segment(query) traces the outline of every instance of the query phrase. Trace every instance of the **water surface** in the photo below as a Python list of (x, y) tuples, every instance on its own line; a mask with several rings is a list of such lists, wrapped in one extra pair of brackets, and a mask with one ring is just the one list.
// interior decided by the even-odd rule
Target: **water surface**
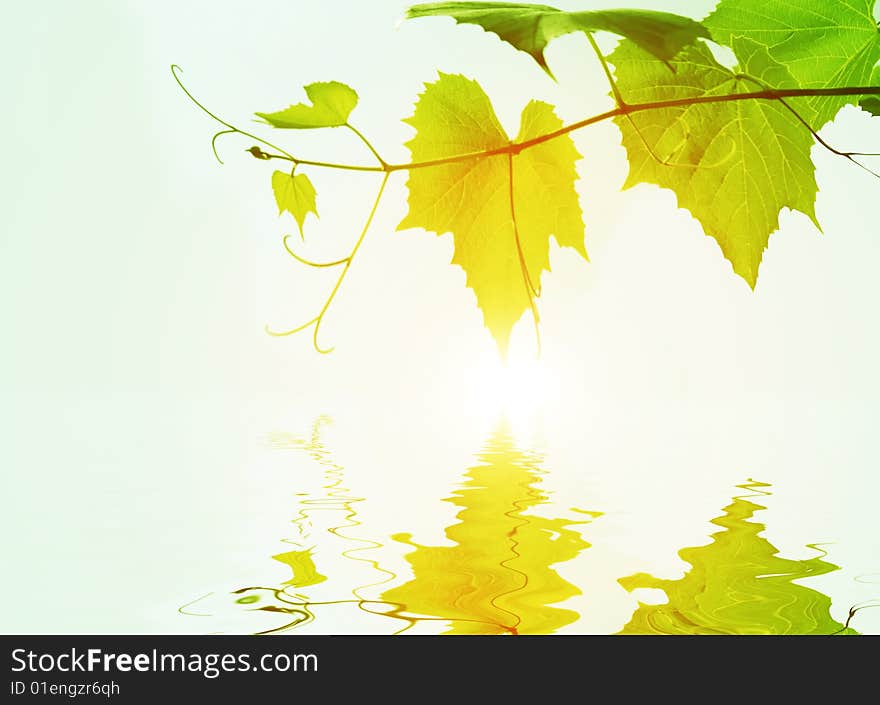
[[(839, 606), (816, 585), (816, 578), (841, 570), (829, 557), (829, 549), (802, 536), (797, 539), (806, 556), (786, 556), (766, 537), (765, 502), (775, 491), (771, 484), (749, 476), (729, 488), (730, 502), (717, 510), (707, 506), (705, 543), (678, 548), (675, 559), (684, 566), (681, 576), (656, 576), (646, 569), (614, 576), (615, 546), (605, 546), (602, 565), (586, 561), (593, 547), (592, 535), (605, 522), (634, 521), (633, 514), (597, 505), (588, 497), (565, 497), (567, 504), (546, 486), (553, 474), (542, 451), (518, 442), (508, 423), (499, 422), (442, 501), (455, 517), (442, 531), (442, 541), (417, 540), (404, 524), (392, 532), (373, 527), (361, 515), (371, 500), (350, 490), (346, 468), (338, 462), (325, 436), (333, 420), (321, 415), (307, 434), (273, 433), (266, 439), (270, 452), (291, 454), (291, 467), (308, 467), (314, 489), (300, 491), (293, 480), (289, 488), (291, 536), (284, 538), (281, 551), (266, 546), (266, 574), (275, 573), (272, 581), (260, 576), (229, 589), (213, 589), (179, 608), (184, 617), (198, 620), (212, 633), (416, 633), (508, 635), (592, 632), (590, 612), (607, 610), (625, 598), (630, 608), (617, 606), (619, 626), (606, 632), (622, 634), (856, 634), (860, 612), (877, 604), (874, 600)], [(630, 550), (623, 531), (619, 551)], [(383, 524), (395, 524), (394, 515), (383, 517)]]

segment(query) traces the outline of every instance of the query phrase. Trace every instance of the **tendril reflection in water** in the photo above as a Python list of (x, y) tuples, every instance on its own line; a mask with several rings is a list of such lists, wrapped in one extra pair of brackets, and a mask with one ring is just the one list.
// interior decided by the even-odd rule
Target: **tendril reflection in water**
[(747, 495), (735, 496), (722, 515), (711, 522), (725, 529), (712, 535), (713, 542), (705, 546), (681, 549), (679, 556), (692, 566), (683, 578), (676, 580), (662, 580), (642, 572), (619, 580), (625, 589), (652, 588), (661, 590), (667, 594), (668, 604), (653, 605), (641, 603), (620, 634), (856, 634), (854, 630), (834, 620), (830, 613), (831, 599), (823, 593), (793, 582), (797, 579), (826, 574), (840, 568), (822, 559), (827, 554), (814, 544), (807, 544), (820, 555), (804, 560), (795, 560), (779, 557), (777, 548), (760, 535), (765, 529), (765, 525), (751, 520), (755, 512), (766, 508), (749, 500), (760, 495), (769, 495), (767, 484), (751, 480), (739, 487), (752, 492)]
[[(317, 612), (324, 608), (355, 609), (363, 616), (381, 616), (397, 607), (363, 597), (363, 591), (380, 587), (396, 578), (394, 573), (383, 568), (365, 553), (382, 547), (381, 543), (350, 534), (360, 526), (356, 504), (366, 501), (361, 497), (354, 496), (344, 484), (344, 470), (334, 459), (322, 440), (322, 431), (332, 420), (323, 415), (314, 422), (309, 439), (304, 439), (284, 433), (274, 433), (268, 438), (272, 447), (281, 450), (304, 450), (323, 472), (323, 491), (318, 497), (300, 492), (297, 513), (292, 521), (298, 537), (284, 542), (294, 545), (296, 549), (271, 556), (291, 570), (291, 577), (277, 586), (252, 586), (236, 589), (231, 593), (210, 594), (182, 607), (180, 611), (187, 615), (232, 617), (243, 611), (255, 617), (276, 617), (270, 627), (254, 631), (252, 623), (241, 630), (259, 634), (281, 633), (304, 626), (315, 620)], [(332, 551), (340, 547), (336, 557), (367, 571), (371, 579), (350, 591), (351, 598), (337, 599), (320, 599), (309, 589), (331, 582), (333, 591), (340, 586), (319, 571), (316, 562), (316, 552), (328, 563), (333, 559)], [(308, 546), (314, 539), (321, 547)], [(326, 541), (329, 534), (333, 541)]]

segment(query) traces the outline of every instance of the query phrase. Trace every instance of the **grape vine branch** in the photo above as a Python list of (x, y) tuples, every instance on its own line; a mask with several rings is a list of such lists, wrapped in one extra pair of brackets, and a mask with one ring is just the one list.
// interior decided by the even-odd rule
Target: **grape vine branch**
[[(376, 166), (311, 160), (298, 158), (279, 147), (251, 133), (240, 129), (218, 117), (198, 101), (182, 82), (179, 75), (183, 69), (177, 65), (171, 65), (172, 74), (182, 90), (198, 107), (215, 120), (228, 128), (215, 134), (215, 138), (222, 135), (235, 133), (253, 139), (270, 148), (277, 150), (278, 154), (267, 153), (258, 148), (247, 149), (258, 159), (279, 159), (288, 161), (296, 165), (342, 170), (387, 173), (430, 167), (505, 154), (517, 154), (527, 149), (597, 123), (635, 112), (693, 105), (751, 100), (764, 100), (773, 101), (795, 97), (846, 96), (880, 95), (880, 86), (861, 86), (819, 89), (764, 89), (750, 92), (628, 104), (621, 102), (617, 107), (572, 123), (549, 133), (521, 142), (511, 141), (507, 146), (455, 155), (438, 159), (401, 163), (388, 163), (381, 159), (371, 143), (362, 137), (380, 163)], [(865, 156), (878, 156), (874, 153), (844, 152), (833, 151), (842, 155)], [(350, 124), (343, 125), (354, 130)]]
[[(376, 164), (345, 163), (304, 159), (252, 132), (241, 129), (208, 109), (183, 83), (180, 66), (170, 67), (174, 79), (187, 98), (222, 127), (211, 139), (212, 153), (222, 165), (216, 142), (222, 136), (237, 135), (258, 143), (245, 150), (261, 162), (279, 160), (292, 164), (289, 176), (277, 171), (272, 179), (280, 211), (289, 210), (302, 228), (307, 212), (315, 212), (314, 189), (299, 167), (378, 173), (382, 179), (360, 234), (346, 257), (319, 263), (298, 255), (286, 234), (282, 245), (294, 260), (309, 267), (342, 269), (318, 314), (296, 327), (280, 331), (265, 328), (273, 336), (286, 336), (313, 328), (313, 347), (322, 354), (333, 350), (319, 343), (319, 330), (372, 224), (391, 174), (410, 171), (410, 200), (427, 198), (429, 209), (443, 209), (442, 198), (425, 192), (424, 182), (415, 180), (411, 173), (429, 169), (452, 188), (473, 177), (474, 165), (483, 165), (481, 180), (505, 179), (508, 187), (494, 224), (502, 235), (488, 250), (474, 253), (472, 232), (487, 226), (465, 212), (434, 216), (433, 222), (402, 222), (400, 227), (416, 225), (439, 233), (452, 232), (456, 240), (456, 261), (465, 269), (487, 325), (504, 355), (511, 327), (525, 310), (531, 311), (540, 352), (537, 303), (550, 235), (585, 255), (583, 235), (570, 237), (560, 212), (581, 213), (574, 194), (574, 161), (580, 158), (568, 136), (575, 131), (612, 119), (619, 124), (630, 159), (632, 181), (647, 181), (671, 188), (720, 245), (736, 271), (754, 288), (761, 254), (780, 210), (772, 203), (761, 222), (745, 224), (743, 233), (718, 232), (705, 210), (706, 194), (691, 183), (696, 169), (708, 174), (723, 188), (736, 167), (742, 170), (741, 198), (749, 197), (746, 173), (750, 153), (742, 135), (746, 128), (775, 131), (781, 165), (798, 162), (802, 155), (784, 153), (781, 140), (795, 128), (809, 134), (816, 144), (879, 176), (856, 158), (877, 154), (838, 150), (817, 133), (830, 111), (825, 101), (857, 102), (878, 100), (877, 69), (865, 85), (797, 86), (788, 69), (771, 54), (774, 47), (737, 34), (730, 42), (740, 62), (736, 71), (722, 69), (703, 48), (707, 31), (695, 21), (664, 13), (630, 11), (668, 31), (692, 24), (696, 27), (672, 49), (638, 33), (643, 28), (627, 19), (611, 29), (624, 37), (618, 49), (606, 58), (593, 37), (597, 13), (565, 13), (541, 6), (461, 2), (415, 6), (409, 16), (452, 15), (457, 21), (477, 24), (531, 55), (549, 74), (542, 52), (547, 41), (570, 31), (584, 31), (607, 79), (615, 105), (612, 109), (563, 125), (549, 105), (533, 101), (523, 112), (523, 128), (518, 138), (509, 139), (500, 127), (477, 138), (462, 134), (444, 141), (481, 147), (438, 154), (430, 130), (453, 130), (423, 118), (442, 89), (447, 103), (461, 97), (462, 113), (484, 104), (483, 115), (466, 115), (475, 125), (498, 124), (487, 98), (475, 82), (441, 73), (439, 81), (426, 87), (410, 120), (418, 134), (409, 145), (414, 159), (405, 163), (388, 163), (369, 139), (347, 119), (358, 98), (352, 89), (336, 82), (306, 86), (312, 105), (293, 105), (285, 111), (257, 114), (274, 127), (301, 129), (339, 126), (352, 132), (368, 150)], [(530, 162), (518, 167), (516, 157), (536, 149), (543, 150), (541, 162), (559, 164), (552, 177), (559, 182), (553, 192), (560, 203), (551, 217), (536, 213), (524, 191), (542, 183), (530, 178), (539, 168)], [(741, 142), (718, 157), (715, 137), (692, 136), (689, 126), (707, 118), (703, 106), (744, 105), (760, 106), (752, 115), (717, 113), (717, 131), (736, 120)], [(780, 194), (780, 203), (811, 214), (816, 189), (808, 153), (808, 179), (800, 174), (798, 190)], [(695, 82), (685, 94), (671, 90), (659, 93), (655, 85), (666, 80), (664, 71), (681, 83)], [(664, 159), (658, 154), (661, 143), (677, 127), (685, 134)], [(508, 33), (511, 18), (526, 25), (543, 43), (525, 44), (526, 32)], [(656, 76), (639, 85), (627, 78), (635, 66)], [(697, 84), (695, 66), (705, 75), (718, 74), (718, 84)], [(664, 96), (647, 100), (624, 100), (624, 94), (641, 93)], [(746, 6), (754, 0), (723, 0), (716, 13), (728, 6)], [(650, 170), (662, 166), (659, 174), (637, 177), (637, 168)], [(507, 20), (503, 32), (493, 23), (498, 12)], [(654, 115), (659, 122), (635, 122), (640, 115)], [(727, 162), (723, 180), (712, 173)], [(545, 127), (536, 133), (528, 133), (527, 124)], [(515, 256), (505, 250), (512, 236)], [(686, 185), (676, 173), (682, 169), (687, 176)], [(516, 269), (522, 286), (514, 285)], [(876, 51), (880, 57), (880, 29)], [(609, 61), (618, 69), (616, 78)]]

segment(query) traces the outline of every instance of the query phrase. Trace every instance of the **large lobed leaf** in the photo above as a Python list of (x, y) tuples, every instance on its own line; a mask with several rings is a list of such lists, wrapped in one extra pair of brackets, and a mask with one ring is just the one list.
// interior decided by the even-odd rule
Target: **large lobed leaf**
[[(717, 42), (730, 46), (736, 37), (748, 38), (767, 47), (771, 57), (786, 67), (799, 88), (827, 88), (867, 85), (880, 57), (880, 30), (873, 16), (875, 0), (728, 0), (721, 0), (714, 12), (704, 22)], [(858, 102), (858, 96), (821, 96), (808, 99), (798, 99), (793, 102), (816, 129), (835, 117), (840, 108), (849, 103)]]
[[(680, 206), (689, 210), (701, 223), (706, 233), (716, 239), (736, 272), (754, 288), (769, 235), (778, 228), (778, 212), (785, 207), (801, 211), (815, 222), (814, 203), (817, 190), (810, 154), (812, 135), (781, 102), (769, 100), (751, 100), (686, 105), (638, 112), (616, 118), (631, 165), (625, 188), (644, 181), (674, 190)], [(627, 103), (640, 103), (741, 93), (757, 90), (754, 82), (737, 75), (741, 72), (780, 89), (797, 85), (786, 68), (772, 59), (764, 46), (746, 39), (735, 39), (732, 45), (741, 65), (735, 73), (718, 64), (704, 43), (688, 47), (669, 66), (628, 42), (624, 42), (608, 57), (615, 67), (618, 86)]]
[[(552, 234), (560, 245), (573, 248), (585, 257), (582, 214), (574, 184), (577, 177), (574, 163), (581, 157), (567, 134), (512, 156), (508, 152), (409, 170), (408, 193), (409, 211), (397, 229), (422, 228), (439, 234), (452, 233), (455, 245), (453, 263), (462, 267), (486, 322), (502, 353), (506, 350), (511, 330), (529, 306), (529, 283), (538, 288), (542, 272), (549, 269), (549, 239)], [(441, 73), (437, 82), (427, 84), (416, 105), (414, 115), (406, 121), (416, 129), (416, 135), (407, 144), (416, 163), (469, 153), (506, 148), (511, 144), (480, 84), (462, 76)], [(563, 126), (550, 105), (534, 100), (523, 109), (518, 142), (538, 137)], [(517, 231), (512, 216), (512, 209), (516, 213)]]
[(408, 9), (407, 18), (442, 16), (452, 17), (459, 23), (475, 24), (496, 35), (516, 48), (527, 53), (549, 73), (544, 53), (547, 44), (554, 38), (577, 31), (607, 31), (626, 37), (661, 60), (669, 60), (684, 47), (700, 37), (709, 37), (707, 30), (693, 19), (670, 13), (650, 10), (622, 9), (594, 11), (566, 12), (544, 5), (496, 2), (442, 2), (416, 5)]

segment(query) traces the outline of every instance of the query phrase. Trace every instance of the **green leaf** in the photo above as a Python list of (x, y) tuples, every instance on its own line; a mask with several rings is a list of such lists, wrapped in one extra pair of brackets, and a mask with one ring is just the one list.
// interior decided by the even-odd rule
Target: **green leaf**
[[(574, 184), (577, 177), (575, 163), (580, 157), (570, 136), (565, 135), (514, 154), (505, 152), (410, 170), (407, 184), (409, 191), (409, 212), (397, 229), (423, 228), (441, 235), (451, 231), (456, 245), (452, 262), (462, 267), (486, 322), (502, 353), (506, 350), (510, 332), (523, 313), (529, 309), (532, 288), (539, 289), (542, 273), (549, 270), (549, 243), (552, 235), (561, 246), (571, 247), (585, 257), (582, 213)], [(509, 147), (510, 141), (494, 111), (488, 97), (478, 83), (459, 75), (440, 74), (439, 80), (428, 85), (416, 104), (414, 116), (406, 121), (418, 131), (407, 144), (416, 162)], [(517, 143), (540, 136), (563, 127), (549, 104), (533, 100), (523, 109)], [(511, 213), (516, 213), (516, 229)]]
[[(880, 116), (880, 95), (864, 96), (859, 102), (859, 106), (866, 111), (876, 116)], [(874, 68), (875, 69), (870, 82), (870, 85), (880, 88), (880, 66)]]
[(298, 129), (307, 129), (342, 126), (346, 124), (350, 114), (357, 104), (359, 95), (351, 88), (341, 82), (332, 81), (315, 83), (305, 86), (305, 91), (312, 105), (300, 103), (279, 111), (270, 113), (255, 113), (275, 128)]
[[(880, 30), (873, 16), (874, 0), (799, 0), (795, 3), (763, 0), (721, 0), (716, 9), (704, 22), (717, 42), (728, 45), (738, 36), (751, 39), (767, 47), (771, 57), (786, 67), (798, 86), (804, 88), (826, 88), (867, 85), (872, 71), (880, 58)], [(806, 99), (797, 99), (792, 102), (800, 111), (804, 104), (812, 114), (811, 124), (817, 129), (833, 118), (843, 105), (859, 101), (857, 96), (822, 96)]]
[(304, 174), (293, 175), (280, 171), (275, 171), (272, 176), (272, 187), (280, 214), (286, 211), (293, 215), (299, 227), (301, 236), (303, 236), (303, 225), (308, 212), (318, 215), (316, 208), (316, 192), (309, 178)]
[(527, 53), (550, 74), (544, 55), (547, 44), (555, 38), (576, 31), (607, 31), (626, 37), (661, 60), (669, 60), (684, 47), (700, 37), (709, 37), (708, 31), (699, 23), (689, 18), (670, 13), (648, 10), (614, 10), (567, 12), (543, 5), (491, 2), (444, 2), (417, 5), (407, 9), (407, 18), (450, 16), (458, 23), (475, 24), (496, 35), (516, 48)]
[[(778, 228), (778, 213), (784, 206), (801, 211), (815, 222), (814, 203), (817, 190), (810, 154), (812, 135), (778, 100), (742, 100), (688, 105), (637, 112), (616, 118), (631, 165), (625, 188), (641, 183), (652, 183), (675, 191), (680, 206), (689, 210), (702, 225), (705, 232), (716, 240), (735, 271), (754, 288), (761, 259), (771, 233)], [(687, 48), (669, 66), (625, 41), (608, 58), (615, 66), (618, 86), (626, 102), (639, 103), (753, 92), (756, 84), (719, 65), (702, 42)], [(782, 87), (796, 84), (785, 68), (773, 60), (763, 46), (743, 38), (734, 43), (742, 72)]]

